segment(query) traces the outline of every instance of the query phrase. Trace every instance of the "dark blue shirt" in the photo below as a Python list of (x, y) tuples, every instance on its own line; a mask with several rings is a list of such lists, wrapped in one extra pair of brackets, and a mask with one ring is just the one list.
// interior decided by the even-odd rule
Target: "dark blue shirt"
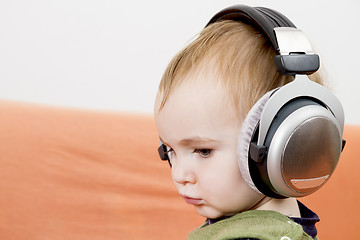
[(315, 224), (320, 221), (320, 220), (317, 214), (312, 211), (299, 201), (298, 202), (299, 208), (301, 216), (301, 218), (289, 218), (303, 227), (304, 232), (305, 232), (313, 238), (315, 238), (317, 234), (317, 230)]

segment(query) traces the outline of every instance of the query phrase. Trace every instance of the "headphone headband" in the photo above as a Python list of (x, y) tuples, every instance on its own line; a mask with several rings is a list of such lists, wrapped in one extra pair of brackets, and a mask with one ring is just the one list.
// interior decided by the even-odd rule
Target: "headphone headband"
[[(226, 8), (219, 12), (207, 23), (206, 27), (213, 23), (224, 20), (229, 20), (245, 22), (251, 25), (260, 31), (271, 43), (277, 54), (274, 60), (277, 68), (280, 73), (284, 75), (307, 74), (311, 74), (318, 70), (320, 63), (318, 55), (314, 54), (308, 41), (301, 31), (297, 29), (295, 25), (286, 17), (282, 14), (274, 10), (262, 7), (251, 7), (244, 5), (236, 5), (231, 7)], [(284, 38), (289, 39), (293, 38), (295, 41), (282, 41)], [(291, 45), (289, 50), (289, 42), (299, 44), (296, 46)], [(287, 36), (283, 37), (285, 31)]]
[(259, 7), (255, 7), (255, 8), (244, 5), (237, 5), (230, 7), (226, 8), (214, 15), (210, 21), (208, 22), (206, 26), (218, 21), (226, 20), (243, 21), (253, 26), (257, 29), (261, 31), (271, 42), (275, 50), (279, 50), (274, 28), (279, 27), (291, 27), (296, 28), (294, 24), (288, 19), (283, 15), (273, 10), (267, 8)]

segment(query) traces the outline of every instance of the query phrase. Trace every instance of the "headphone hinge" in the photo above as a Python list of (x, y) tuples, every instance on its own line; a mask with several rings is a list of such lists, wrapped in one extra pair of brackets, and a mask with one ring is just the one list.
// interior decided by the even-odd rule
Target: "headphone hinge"
[(342, 139), (341, 153), (344, 149), (346, 144), (346, 140)]
[(261, 145), (257, 145), (256, 142), (251, 142), (249, 152), (250, 158), (254, 161), (258, 163), (262, 163), (265, 158), (266, 154), (267, 154), (267, 150), (266, 146)]

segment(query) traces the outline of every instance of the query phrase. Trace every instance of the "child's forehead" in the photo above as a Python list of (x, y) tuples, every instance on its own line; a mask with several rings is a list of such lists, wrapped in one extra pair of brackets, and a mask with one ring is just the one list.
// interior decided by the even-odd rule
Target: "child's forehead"
[(173, 144), (181, 140), (188, 139), (192, 139), (197, 136), (198, 137), (210, 139), (222, 139), (222, 136), (227, 135), (231, 132), (229, 129), (233, 130), (240, 125), (237, 117), (227, 97), (223, 92), (222, 87), (213, 87), (210, 85), (200, 85), (201, 81), (199, 81), (194, 85), (189, 82), (185, 82), (171, 93), (168, 100), (162, 109), (155, 112), (155, 119), (158, 127), (159, 135), (167, 142)]
[[(228, 87), (231, 87), (227, 78), (218, 68), (215, 61), (209, 61), (198, 65), (192, 69), (188, 71), (186, 75), (178, 75), (168, 83), (171, 85), (167, 88), (171, 89), (166, 97), (166, 102), (173, 98), (177, 95), (177, 99), (185, 98), (192, 101), (203, 101), (212, 102), (214, 106), (221, 104), (222, 106), (226, 105), (226, 108), (233, 110), (234, 106), (232, 95)], [(163, 101), (164, 93), (164, 89), (160, 89), (159, 95)]]
[[(234, 106), (231, 101), (224, 86), (220, 82), (215, 79), (216, 75), (208, 76), (210, 75), (197, 75), (189, 76), (190, 79), (186, 79), (174, 89), (172, 91), (169, 95), (166, 103), (161, 111), (171, 112), (171, 114), (176, 115), (181, 118), (186, 116), (192, 116), (199, 118), (213, 118), (217, 115), (222, 115), (226, 119), (232, 118), (234, 111)], [(162, 94), (158, 94), (157, 106), (162, 98)]]

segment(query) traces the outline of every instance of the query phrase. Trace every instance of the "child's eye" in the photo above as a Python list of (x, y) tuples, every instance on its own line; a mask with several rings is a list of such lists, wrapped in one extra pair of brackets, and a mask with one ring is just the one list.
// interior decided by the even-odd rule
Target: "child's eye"
[(210, 157), (212, 155), (213, 151), (212, 149), (195, 149), (194, 153), (196, 153), (200, 155), (201, 157), (206, 158)]

